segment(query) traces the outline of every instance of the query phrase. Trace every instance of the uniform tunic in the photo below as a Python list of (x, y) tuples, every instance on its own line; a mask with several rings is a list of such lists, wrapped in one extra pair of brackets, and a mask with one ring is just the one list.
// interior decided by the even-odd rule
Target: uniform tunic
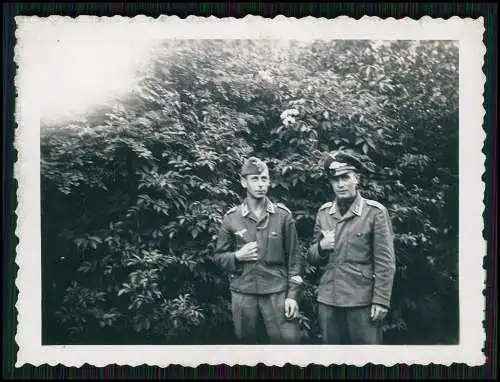
[[(336, 201), (327, 203), (320, 207), (316, 217), (313, 242), (310, 248), (311, 259), (313, 263), (326, 266), (320, 280), (317, 301), (330, 306), (343, 307), (359, 307), (378, 304), (389, 308), (395, 271), (395, 258), (392, 225), (386, 208), (378, 202), (363, 198), (359, 192), (349, 210), (341, 217)], [(335, 231), (335, 250), (325, 251), (320, 250), (319, 243), (325, 231)]]
[[(303, 263), (297, 233), (291, 211), (280, 203), (275, 204), (266, 198), (265, 212), (258, 218), (250, 211), (245, 200), (241, 205), (230, 209), (224, 217), (219, 233), (215, 251), (214, 259), (217, 264), (230, 273), (230, 289), (234, 292), (248, 294), (268, 294), (280, 292), (285, 292), (288, 298), (297, 299), (300, 287), (291, 277), (301, 275)], [(253, 262), (238, 262), (234, 253), (245, 244), (256, 240), (258, 247), (258, 260)]]

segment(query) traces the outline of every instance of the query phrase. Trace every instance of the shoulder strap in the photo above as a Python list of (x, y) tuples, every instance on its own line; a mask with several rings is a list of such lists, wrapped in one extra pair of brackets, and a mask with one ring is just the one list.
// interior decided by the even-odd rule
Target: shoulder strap
[(292, 214), (291, 210), (284, 205), (285, 204), (280, 203), (276, 203), (277, 206), (282, 209), (286, 211), (290, 214)]
[(237, 211), (238, 207), (239, 206), (235, 206), (233, 207), (226, 212), (226, 215), (228, 215), (233, 213)]
[(385, 210), (385, 207), (380, 203), (376, 201), (368, 199), (366, 199), (366, 204), (377, 208), (381, 210)]
[(328, 208), (331, 208), (333, 204), (332, 202), (328, 202), (324, 204), (318, 209), (321, 210)]

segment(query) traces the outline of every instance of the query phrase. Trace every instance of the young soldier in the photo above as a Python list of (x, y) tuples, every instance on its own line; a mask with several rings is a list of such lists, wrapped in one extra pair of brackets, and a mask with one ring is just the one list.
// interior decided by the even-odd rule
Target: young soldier
[[(259, 159), (252, 157), (245, 161), (241, 170), (241, 184), (246, 191), (246, 197), (242, 204), (231, 209), (225, 215), (219, 233), (214, 258), (215, 262), (230, 274), (230, 287), (232, 298), (232, 311), (236, 337), (243, 343), (258, 343), (264, 333), (267, 337), (267, 341), (274, 344), (291, 344), (298, 343), (300, 339), (300, 331), (297, 318), (299, 313), (298, 298), (301, 282), (302, 261), (297, 233), (291, 211), (281, 203), (274, 204), (266, 195), (270, 184), (268, 167)], [(258, 326), (261, 318), (264, 324), (261, 330)]]
[(318, 316), (324, 343), (331, 344), (382, 344), (381, 323), (389, 309), (395, 270), (395, 258), (392, 225), (386, 208), (378, 202), (363, 198), (357, 188), (359, 180), (358, 170), (363, 166), (354, 156), (342, 151), (332, 153), (326, 159), (324, 167), (335, 195), (334, 201), (322, 205), (318, 210), (315, 223), (313, 241), (310, 248), (311, 260), (316, 264), (326, 266), (319, 282), (318, 301)]

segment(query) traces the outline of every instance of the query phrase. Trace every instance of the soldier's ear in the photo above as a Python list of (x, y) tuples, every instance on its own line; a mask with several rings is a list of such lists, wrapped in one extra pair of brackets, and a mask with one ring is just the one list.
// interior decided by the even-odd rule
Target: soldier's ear
[(246, 177), (242, 176), (240, 176), (240, 182), (243, 188), (246, 189), (247, 187), (247, 182)]
[(360, 175), (358, 172), (353, 172), (352, 175), (356, 182), (356, 186), (357, 185), (359, 184), (361, 180)]

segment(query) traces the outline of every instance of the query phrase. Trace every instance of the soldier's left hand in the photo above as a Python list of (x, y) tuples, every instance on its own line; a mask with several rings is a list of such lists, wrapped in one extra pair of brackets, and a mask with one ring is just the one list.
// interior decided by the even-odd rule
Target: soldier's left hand
[(388, 311), (388, 309), (380, 305), (374, 304), (373, 304), (371, 308), (371, 319), (374, 321), (380, 321), (384, 319)]
[(287, 298), (285, 301), (285, 315), (287, 319), (294, 319), (298, 317), (299, 313), (299, 309), (297, 301), (293, 299)]

